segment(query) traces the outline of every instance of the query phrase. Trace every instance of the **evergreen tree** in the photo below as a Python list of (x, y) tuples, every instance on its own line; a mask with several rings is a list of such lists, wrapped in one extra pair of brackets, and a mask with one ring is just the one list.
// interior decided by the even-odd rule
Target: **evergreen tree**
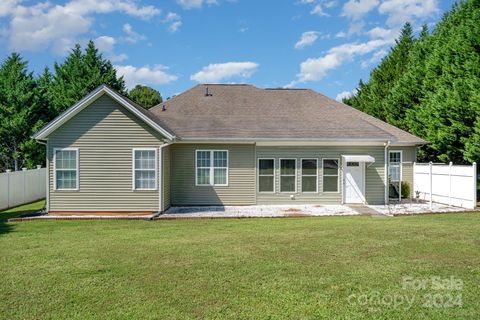
[(35, 82), (31, 73), (27, 72), (27, 62), (22, 59), (18, 53), (13, 53), (0, 65), (0, 149), (1, 161), (0, 166), (2, 170), (9, 169), (19, 170), (25, 163), (25, 141), (29, 140), (32, 133), (32, 128), (37, 122), (38, 116), (33, 108), (34, 104)]
[(154, 89), (147, 86), (140, 85), (136, 85), (133, 89), (129, 91), (128, 95), (131, 100), (135, 102), (148, 109), (162, 102), (163, 101), (160, 92)]
[(123, 77), (117, 78), (116, 71), (110, 61), (103, 58), (94, 45), (93, 41), (89, 41), (84, 54), (81, 47), (78, 43), (62, 64), (54, 63), (55, 73), (50, 88), (51, 105), (55, 113), (58, 114), (74, 104), (83, 97), (100, 85), (105, 84), (124, 94), (126, 93)]

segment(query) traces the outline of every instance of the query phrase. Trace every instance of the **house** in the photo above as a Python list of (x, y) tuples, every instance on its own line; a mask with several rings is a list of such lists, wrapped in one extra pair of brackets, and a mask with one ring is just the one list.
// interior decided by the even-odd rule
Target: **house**
[(412, 166), (415, 159), (417, 146), (427, 143), (421, 139), (348, 106), (308, 89), (261, 89), (251, 85), (200, 84), (149, 110), (142, 108), (105, 85), (99, 87), (51, 122), (34, 136), (37, 141), (46, 144), (48, 176), (47, 208), (48, 212), (161, 212), (172, 206), (284, 204), (333, 204), (352, 203), (383, 204), (389, 201), (389, 181), (406, 181), (412, 184)]

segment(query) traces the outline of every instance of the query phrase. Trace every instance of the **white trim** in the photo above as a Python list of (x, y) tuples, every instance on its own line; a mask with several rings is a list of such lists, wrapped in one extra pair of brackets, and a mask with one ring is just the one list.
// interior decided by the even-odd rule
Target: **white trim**
[[(298, 170), (297, 163), (297, 158), (279, 158), (279, 193), (297, 193), (297, 181), (298, 177), (297, 170)], [(295, 187), (294, 191), (282, 191), (282, 168), (281, 166), (282, 160), (294, 160), (295, 162), (295, 176), (294, 174), (295, 180)], [(288, 175), (284, 175), (290, 177), (293, 176), (290, 174)]]
[(400, 169), (399, 180), (400, 181), (396, 181), (390, 180), (393, 182), (399, 182), (403, 181), (403, 150), (397, 150), (393, 149), (388, 151), (388, 175), (390, 178), (390, 154), (393, 153), (400, 153), (400, 161), (398, 165)]
[[(340, 171), (341, 163), (340, 158), (334, 158), (328, 157), (330, 158), (321, 158), (322, 164), (322, 193), (329, 194), (336, 194), (340, 193)], [(324, 160), (336, 160), (338, 161), (337, 172), (337, 191), (324, 191), (324, 179), (325, 175), (324, 170)], [(330, 174), (326, 176), (336, 176)]]
[[(196, 149), (195, 152), (195, 175), (194, 173), (195, 185), (197, 187), (204, 187), (208, 186), (223, 187), (229, 187), (229, 151), (224, 149), (220, 150), (214, 149)], [(197, 160), (198, 152), (210, 152), (210, 167), (199, 167), (202, 168), (209, 169), (210, 171), (209, 184), (198, 184), (197, 173), (198, 175)], [(214, 167), (214, 152), (226, 152), (227, 158), (227, 167)], [(220, 169), (226, 169), (226, 184), (214, 184), (214, 174), (215, 168)]]
[[(132, 190), (135, 191), (152, 191), (157, 190), (158, 184), (158, 149), (154, 147), (141, 147), (139, 148), (132, 148)], [(135, 188), (135, 170), (136, 172), (135, 163), (135, 152), (137, 151), (154, 151), (155, 157), (154, 161), (155, 165), (155, 184), (154, 182), (155, 188)], [(152, 169), (139, 169), (137, 170), (149, 171)]]
[[(301, 193), (310, 194), (316, 194), (318, 193), (319, 175), (319, 162), (318, 158), (313, 157), (309, 158), (308, 157), (306, 158), (300, 158), (300, 175), (301, 181), (300, 185)], [(303, 160), (315, 160), (316, 162), (316, 173), (315, 178), (316, 176), (316, 182), (315, 187), (316, 185), (315, 191), (303, 191)], [(304, 175), (307, 177), (311, 177), (314, 175)]]
[[(257, 193), (266, 194), (275, 194), (276, 190), (276, 173), (275, 162), (275, 158), (270, 158), (266, 157), (268, 158), (257, 158), (257, 164), (256, 168), (257, 172)], [(273, 160), (273, 176), (272, 176), (273, 180), (273, 191), (260, 191), (259, 189), (260, 185), (259, 182), (260, 175), (259, 164), (260, 160)], [(261, 175), (264, 176), (270, 177), (271, 175)]]
[(43, 140), (47, 138), (50, 134), (93, 102), (103, 94), (107, 94), (116, 101), (161, 134), (171, 140), (176, 138), (171, 134), (151, 119), (139, 111), (134, 107), (131, 104), (118, 94), (104, 85), (101, 85), (94, 90), (77, 103), (68, 109), (48, 124), (33, 136), (34, 139)]
[(164, 210), (164, 188), (163, 184), (164, 178), (163, 179), (164, 171), (164, 167), (163, 169), (164, 163), (164, 148), (170, 145), (170, 143), (165, 143), (159, 146), (158, 166), (159, 166), (158, 180), (159, 179), (158, 183), (159, 197), (159, 212), (163, 212)]
[[(242, 137), (238, 138), (224, 137), (187, 137), (175, 142), (178, 143), (193, 143), (191, 142), (200, 143), (232, 143), (255, 144), (259, 146), (339, 146), (384, 146), (385, 140), (383, 139), (341, 139), (335, 138), (331, 139), (325, 138), (274, 138), (252, 137)], [(403, 146), (417, 146), (426, 144), (428, 142), (400, 142), (392, 143), (392, 145)]]
[[(68, 147), (66, 148), (62, 148), (56, 147), (58, 148), (53, 148), (53, 163), (54, 171), (53, 175), (54, 175), (53, 179), (54, 189), (56, 191), (78, 191), (79, 189), (79, 158), (79, 148)], [(76, 153), (76, 186), (75, 188), (65, 189), (58, 189), (57, 186), (57, 182), (56, 178), (57, 174), (56, 163), (56, 155), (57, 151), (75, 151)], [(69, 169), (70, 172), (74, 169)], [(60, 169), (58, 170), (62, 170), (64, 169)]]

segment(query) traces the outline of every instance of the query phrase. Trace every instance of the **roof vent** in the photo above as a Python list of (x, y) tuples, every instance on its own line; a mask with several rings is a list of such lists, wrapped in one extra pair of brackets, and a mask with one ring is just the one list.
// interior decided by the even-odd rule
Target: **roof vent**
[(162, 111), (166, 111), (166, 106), (164, 104), (162, 107)]
[(211, 96), (213, 95), (210, 93), (209, 94), (209, 89), (207, 85), (205, 88), (205, 95), (206, 97)]

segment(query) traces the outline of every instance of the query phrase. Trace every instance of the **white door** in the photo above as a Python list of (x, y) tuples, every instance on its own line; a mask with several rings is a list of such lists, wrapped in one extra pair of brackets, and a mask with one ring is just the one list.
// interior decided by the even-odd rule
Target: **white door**
[(364, 203), (365, 199), (364, 192), (364, 163), (358, 162), (347, 162), (345, 168), (345, 203)]

